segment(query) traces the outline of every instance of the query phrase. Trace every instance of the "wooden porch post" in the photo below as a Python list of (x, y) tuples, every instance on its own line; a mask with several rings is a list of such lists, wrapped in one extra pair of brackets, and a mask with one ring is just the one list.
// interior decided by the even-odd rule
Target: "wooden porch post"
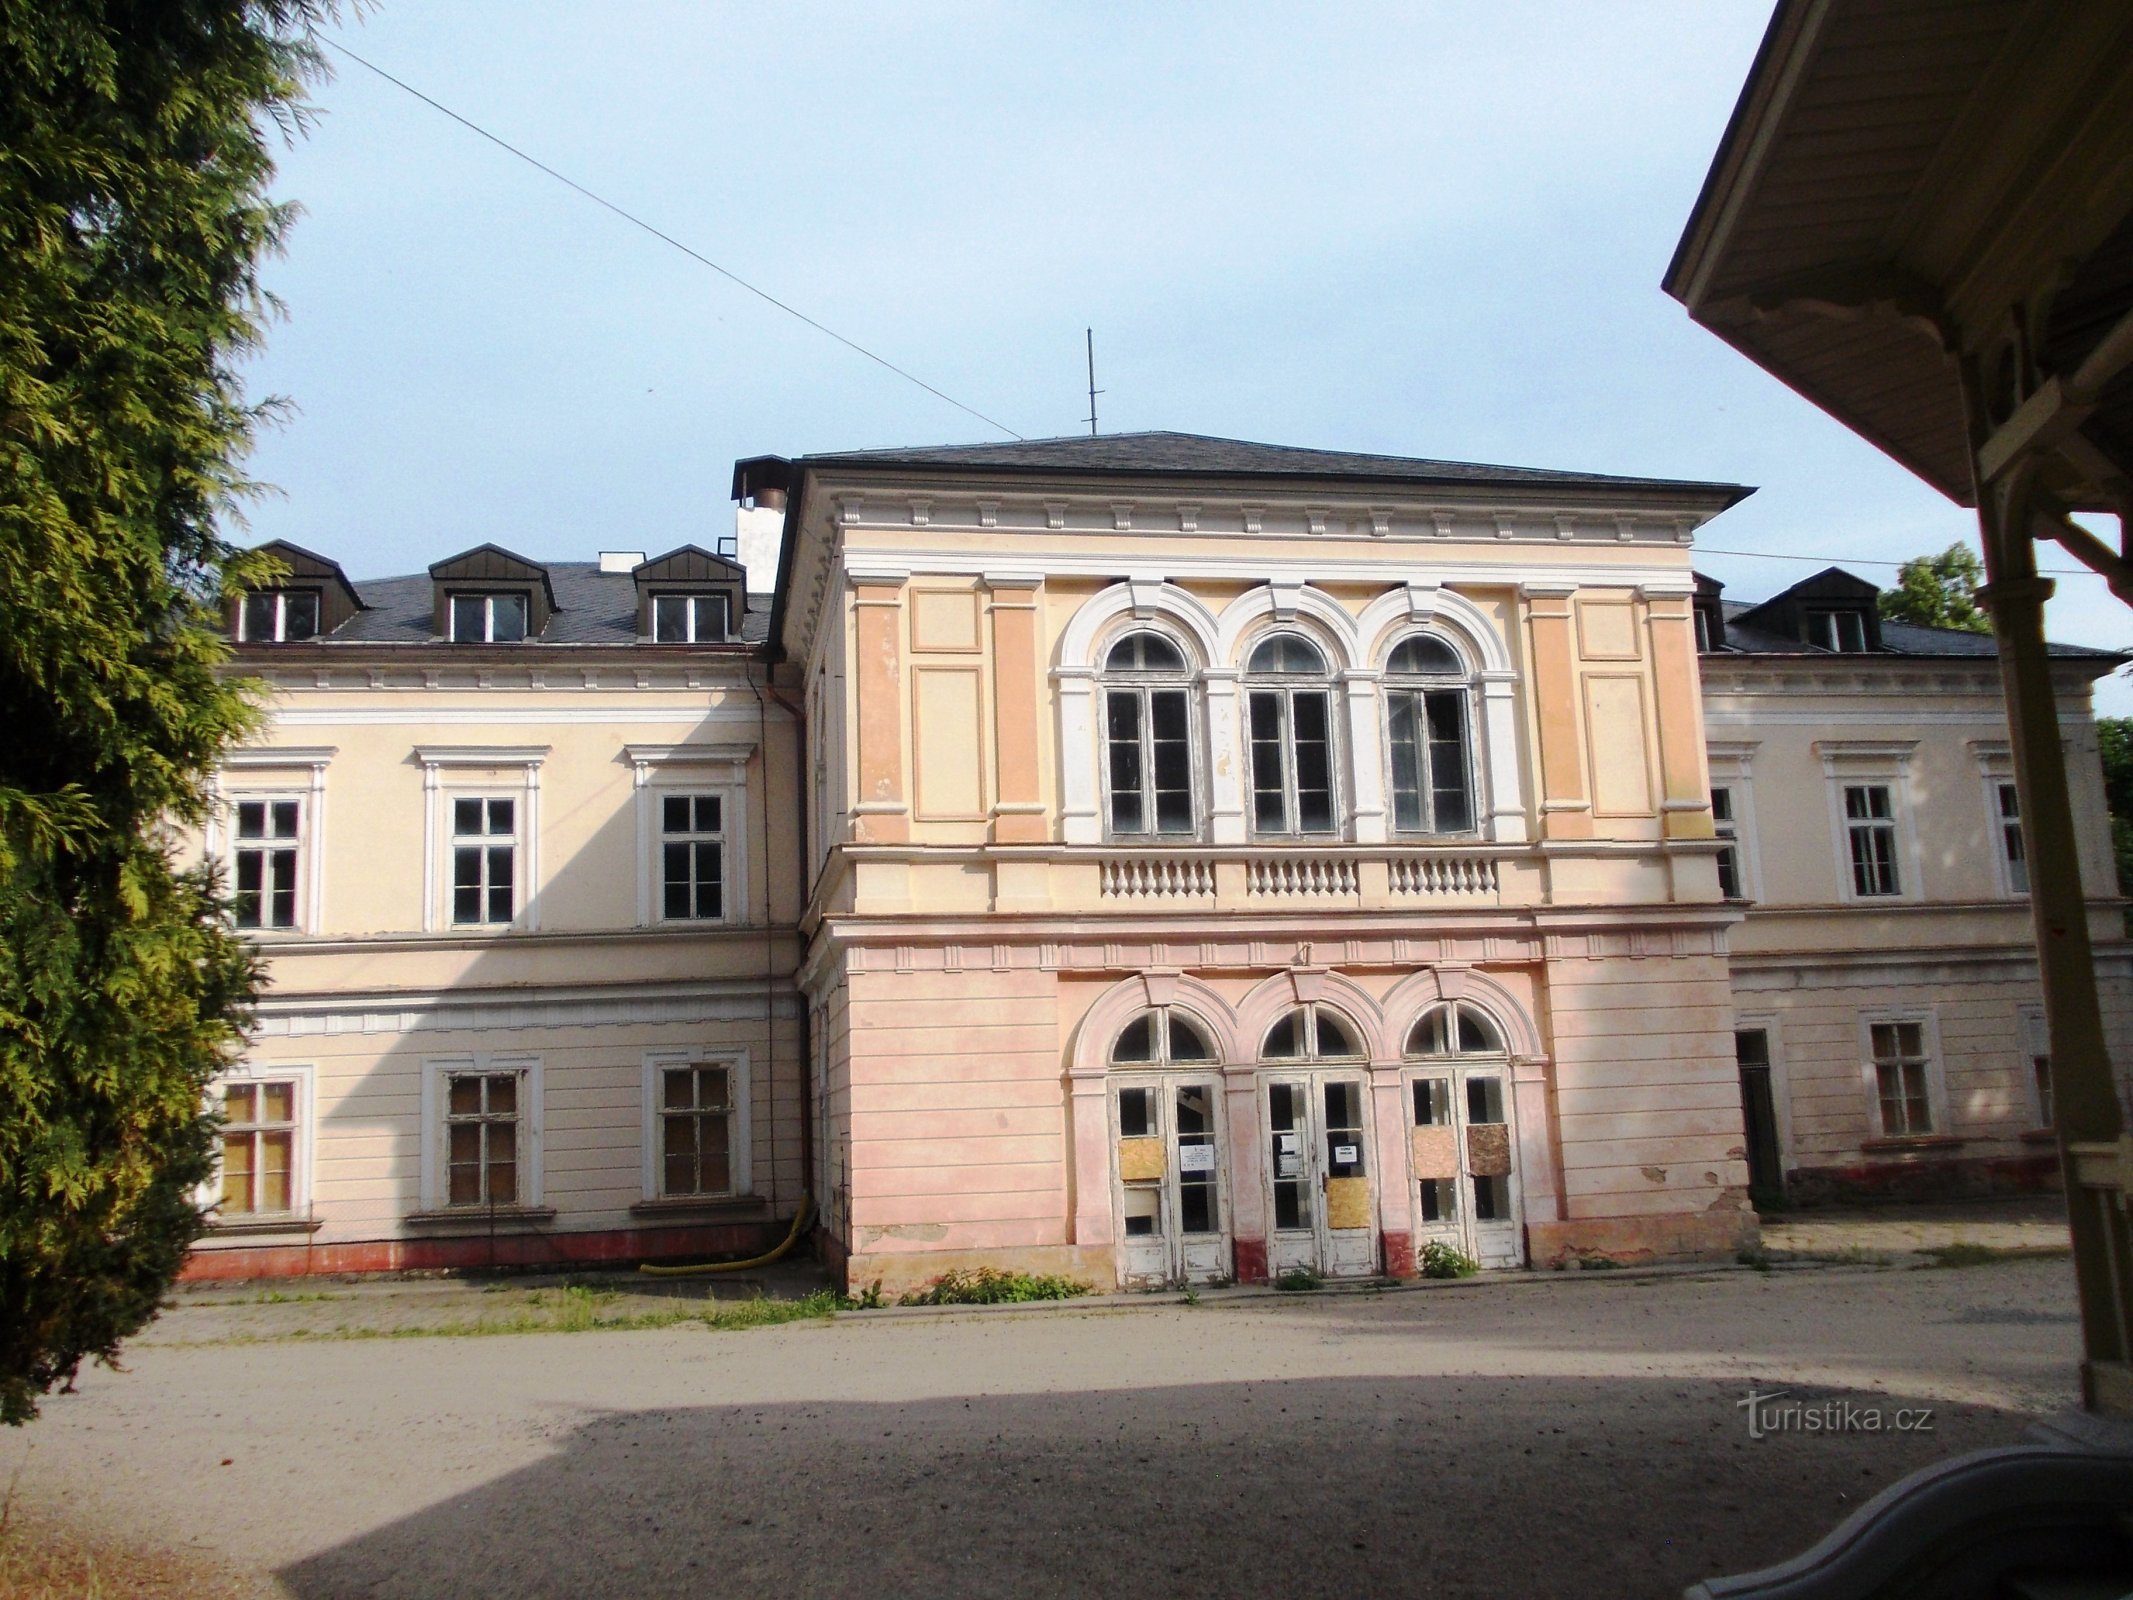
[(2098, 1409), (2100, 1375), (2112, 1410), (2125, 1410), (2129, 1284), (2106, 1218), (2080, 1186), (2070, 1148), (2075, 1143), (2117, 1141), (2122, 1120), (2102, 1023), (2057, 708), (2043, 626), (2043, 608), (2055, 585), (2037, 574), (2031, 528), (2032, 468), (2016, 464), (1989, 482), (1976, 462), (1985, 435), (1973, 372), (1964, 373), (1982, 548), (1989, 582), (1977, 594), (1991, 615), (2003, 682), (2048, 1030), (2055, 1130), (2068, 1209), (2083, 1334), (2082, 1390), (2084, 1407)]

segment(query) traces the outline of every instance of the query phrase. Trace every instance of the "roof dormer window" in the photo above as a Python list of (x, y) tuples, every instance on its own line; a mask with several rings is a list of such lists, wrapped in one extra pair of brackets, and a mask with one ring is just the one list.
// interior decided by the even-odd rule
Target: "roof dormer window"
[(1699, 653), (1713, 653), (1727, 649), (1724, 611), (1722, 601), (1723, 585), (1702, 573), (1694, 574), (1694, 590), (1692, 598), (1692, 613), (1696, 645)]
[(321, 592), (311, 588), (276, 588), (250, 591), (245, 595), (240, 613), (239, 635), (240, 641), (253, 643), (305, 641), (317, 637), (321, 630)]
[(514, 643), (524, 641), (528, 631), (528, 597), (523, 593), (477, 593), (455, 592), (450, 595), (450, 638), (457, 643)]
[(1806, 642), (1828, 651), (1839, 653), (1866, 653), (1870, 647), (1866, 616), (1862, 611), (1852, 608), (1810, 608), (1805, 609)]
[(730, 638), (729, 599), (725, 593), (656, 593), (652, 597), (653, 640), (659, 643), (724, 643)]

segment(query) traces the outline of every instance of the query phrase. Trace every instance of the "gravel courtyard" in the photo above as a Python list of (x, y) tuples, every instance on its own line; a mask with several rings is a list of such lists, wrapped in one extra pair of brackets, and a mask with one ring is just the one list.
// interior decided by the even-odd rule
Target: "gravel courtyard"
[[(632, 1331), (326, 1341), (185, 1342), (197, 1308), (174, 1311), (120, 1372), (91, 1371), (37, 1423), (0, 1438), (0, 1479), (13, 1478), (16, 1537), (61, 1532), (160, 1562), (142, 1592), (396, 1597), (769, 1594), (1670, 1595), (1695, 1578), (1790, 1555), (1891, 1479), (1940, 1455), (2018, 1439), (2038, 1415), (2070, 1404), (2078, 1338), (2067, 1262), (2043, 1258), (1952, 1269), (1858, 1267), (1465, 1285), (1184, 1305), (868, 1316), (730, 1332), (692, 1324)], [(1739, 1402), (1751, 1386), (1934, 1409), (1932, 1432), (1750, 1437)]]

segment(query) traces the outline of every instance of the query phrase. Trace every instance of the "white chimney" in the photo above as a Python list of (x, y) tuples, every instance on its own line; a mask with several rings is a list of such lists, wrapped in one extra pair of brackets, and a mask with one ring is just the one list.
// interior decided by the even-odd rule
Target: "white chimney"
[(599, 571), (608, 574), (628, 574), (646, 561), (646, 554), (642, 551), (604, 551), (599, 552)]
[(784, 528), (785, 511), (783, 505), (775, 506), (741, 504), (736, 506), (737, 559), (747, 572), (747, 587), (751, 592), (766, 593), (772, 590), (776, 581)]

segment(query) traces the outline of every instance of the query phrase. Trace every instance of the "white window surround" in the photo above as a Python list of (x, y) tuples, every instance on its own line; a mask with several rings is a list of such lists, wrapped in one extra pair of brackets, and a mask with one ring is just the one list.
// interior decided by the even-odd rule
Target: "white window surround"
[[(1096, 698), (1098, 725), (1097, 752), (1100, 763), (1101, 823), (1105, 841), (1139, 845), (1169, 843), (1187, 845), (1203, 842), (1207, 836), (1208, 789), (1203, 744), (1205, 722), (1201, 681), (1205, 674), (1195, 641), (1167, 618), (1158, 617), (1148, 622), (1133, 621), (1109, 631), (1100, 645), (1097, 660), (1107, 666), (1112, 649), (1132, 634), (1149, 633), (1177, 647), (1185, 665), (1173, 674), (1156, 671), (1107, 672), (1100, 676)], [(1148, 828), (1116, 834), (1111, 827), (1112, 766), (1108, 722), (1108, 692), (1114, 689), (1146, 691), (1153, 689), (1183, 690), (1187, 705), (1187, 775), (1193, 824), (1190, 831), (1157, 832), (1153, 825), (1153, 804), (1151, 796)], [(1145, 697), (1141, 698), (1142, 736), (1145, 746), (1151, 714)], [(1143, 772), (1144, 787), (1151, 774)]]
[(1217, 846), (1250, 842), (1241, 682), (1249, 642), (1270, 624), (1301, 622), (1325, 651), (1340, 698), (1332, 720), (1344, 749), (1335, 770), (1346, 802), (1334, 839), (1372, 845), (1388, 842), (1387, 785), (1382, 763), (1382, 660), (1399, 638), (1421, 626), (1448, 638), (1471, 665), (1480, 703), (1470, 731), (1476, 758), (1475, 784), (1484, 840), (1513, 844), (1527, 838), (1516, 698), (1518, 675), (1509, 651), (1486, 612), (1466, 597), (1432, 583), (1411, 583), (1382, 593), (1356, 616), (1300, 580), (1267, 584), (1235, 597), (1217, 615), (1195, 594), (1159, 576), (1142, 574), (1102, 590), (1079, 608), (1062, 635), (1051, 674), (1059, 700), (1061, 750), (1081, 755), (1061, 762), (1062, 837), (1068, 845), (1105, 843), (1100, 734), (1100, 669), (1104, 648), (1131, 625), (1163, 618), (1197, 664), (1199, 731), (1207, 754), (1206, 840)]
[(1995, 886), (2002, 896), (2027, 900), (2029, 892), (2026, 885), (2018, 886), (2013, 880), (2003, 832), (2004, 819), (2000, 804), (2000, 785), (2015, 783), (2010, 744), (2004, 740), (1970, 740), (1969, 744), (1979, 772), (1989, 857), (1993, 864)]
[[(247, 929), (247, 936), (284, 937), (317, 933), (323, 928), (323, 871), (326, 817), (325, 770), (337, 752), (337, 747), (263, 747), (232, 750), (223, 754), (213, 784), (205, 837), (206, 856), (224, 865), (234, 883), (235, 807), (237, 801), (298, 798), (301, 804), (298, 840), (298, 899), (294, 929)], [(292, 783), (299, 772), (307, 776)]]
[[(657, 1048), (644, 1051), (642, 1063), (642, 1197), (645, 1202), (681, 1207), (691, 1203), (715, 1204), (752, 1198), (752, 1078), (749, 1052), (740, 1048)], [(732, 1071), (731, 1192), (726, 1196), (666, 1196), (663, 1192), (660, 1075), (666, 1069), (700, 1065), (726, 1066)]]
[[(288, 1212), (243, 1216), (225, 1221), (218, 1216), (209, 1222), (210, 1231), (273, 1231), (279, 1228), (309, 1229), (312, 1210), (312, 1175), (315, 1169), (316, 1127), (315, 1067), (310, 1063), (288, 1064), (248, 1059), (237, 1062), (210, 1082), (208, 1093), (210, 1107), (219, 1114), (224, 1090), (230, 1086), (288, 1081), (294, 1083), (296, 1134), (292, 1148), (291, 1204)], [(222, 1188), (218, 1137), (216, 1165), (210, 1178), (195, 1192), (202, 1205), (218, 1203)]]
[(414, 753), (423, 768), (424, 822), (422, 932), (469, 930), (453, 928), (450, 905), (452, 829), (448, 806), (456, 791), (517, 800), (518, 859), (515, 864), (516, 911), (511, 927), (530, 931), (539, 928), (540, 862), (539, 796), (541, 766), (552, 746), (417, 746)]
[[(1910, 903), (1926, 899), (1922, 855), (1916, 827), (1916, 810), (1910, 791), (1910, 767), (1917, 740), (1823, 740), (1815, 741), (1814, 748), (1824, 767), (1831, 825), (1832, 863), (1837, 875), (1837, 901), (1845, 904)], [(1860, 896), (1854, 884), (1845, 803), (1846, 787), (1876, 784), (1888, 788), (1896, 836), (1897, 894)]]
[[(1344, 674), (1352, 709), (1365, 697), (1378, 701), (1385, 710), (1371, 709), (1379, 743), (1387, 804), (1383, 815), (1388, 837), (1424, 844), (1441, 840), (1461, 842), (1474, 837), (1486, 837), (1487, 800), (1486, 761), (1483, 745), (1484, 702), (1477, 688), (1477, 674), (1467, 642), (1454, 632), (1439, 627), (1419, 626), (1395, 630), (1384, 642), (1377, 671)], [(1390, 782), (1393, 773), (1392, 724), (1387, 690), (1412, 692), (1458, 689), (1462, 702), (1465, 771), (1464, 776), (1471, 825), (1465, 829), (1434, 833), (1400, 831)], [(1389, 677), (1383, 669), (1399, 645), (1418, 636), (1448, 645), (1460, 663), (1459, 677)], [(1425, 759), (1422, 769), (1427, 787), (1429, 769)], [(1418, 737), (1426, 740), (1427, 733), (1418, 729)]]
[[(637, 926), (644, 928), (661, 927), (689, 929), (746, 924), (751, 922), (748, 874), (748, 829), (746, 769), (757, 748), (753, 742), (690, 744), (625, 744), (622, 752), (633, 768), (638, 856)], [(714, 794), (720, 796), (724, 838), (723, 915), (716, 920), (664, 921), (659, 913), (661, 818), (659, 802), (665, 793)]]
[[(1869, 1137), (1876, 1139), (1913, 1137), (1942, 1138), (1954, 1132), (1945, 1078), (1945, 1063), (1936, 1015), (1931, 1009), (1867, 1009), (1859, 1012), (1857, 1038)], [(1879, 1080), (1871, 1033), (1875, 1024), (1918, 1023), (1926, 1059), (1926, 1087), (1932, 1127), (1926, 1134), (1890, 1134), (1883, 1128)]]
[(1752, 768), (1759, 741), (1722, 742), (1713, 740), (1706, 745), (1711, 788), (1729, 790), (1733, 799), (1734, 852), (1743, 898), (1754, 903), (1764, 899), (1756, 824)]
[(446, 1160), (445, 1079), (454, 1073), (515, 1073), (519, 1075), (517, 1169), (520, 1176), (520, 1198), (513, 1206), (495, 1208), (498, 1214), (543, 1210), (542, 1158), (544, 1106), (542, 1057), (528, 1054), (470, 1053), (453, 1056), (424, 1058), (422, 1062), (421, 1105), (420, 1212), (426, 1214), (484, 1215), (488, 1207), (470, 1205), (453, 1208), (448, 1205)]

